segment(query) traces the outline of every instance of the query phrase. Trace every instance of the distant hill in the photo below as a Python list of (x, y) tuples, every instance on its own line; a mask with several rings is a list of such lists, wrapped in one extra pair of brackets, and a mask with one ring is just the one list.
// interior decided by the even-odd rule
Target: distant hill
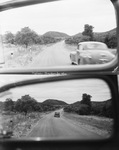
[[(106, 105), (110, 105), (110, 104), (112, 100), (110, 99), (111, 100), (102, 101), (98, 102), (100, 101), (91, 101), (91, 102), (92, 107), (98, 107), (99, 108), (100, 107), (101, 108), (105, 106)], [(71, 104), (70, 104), (67, 106), (79, 107), (80, 104), (81, 106), (81, 101), (76, 101), (78, 102), (75, 102)]]
[(71, 104), (70, 105), (74, 107), (78, 107), (81, 103), (81, 101), (76, 101), (78, 102), (75, 102)]
[(115, 35), (116, 35), (116, 28), (113, 29), (105, 32), (94, 32), (94, 37), (96, 38), (101, 37), (99, 38), (104, 38), (108, 35), (112, 35), (110, 36)]
[(55, 38), (68, 38), (70, 36), (65, 33), (53, 31), (48, 31), (50, 32), (47, 32), (41, 36), (45, 36)]
[[(105, 32), (94, 32), (94, 36), (100, 35), (98, 36), (104, 36), (108, 34), (115, 35), (116, 33), (116, 28), (113, 29)], [(81, 37), (82, 35), (82, 33), (78, 33), (72, 36), (69, 37)]]
[[(116, 48), (117, 46), (116, 30), (116, 29), (115, 27), (114, 29), (104, 32), (94, 32), (93, 40), (96, 41), (102, 42), (106, 43), (109, 48)], [(85, 36), (81, 34), (83, 33), (78, 33), (72, 36), (68, 36), (70, 37), (66, 38), (65, 43), (68, 44), (72, 45), (76, 45), (80, 42), (86, 41), (90, 41), (90, 37), (89, 36)]]
[(59, 100), (52, 99), (48, 99), (43, 102), (42, 103), (42, 104), (55, 106), (56, 105), (67, 105), (67, 103), (63, 101)]
[(70, 37), (81, 37), (82, 35), (82, 33), (78, 33), (72, 36)]
[(116, 28), (113, 29), (105, 32), (94, 32), (94, 36), (97, 35), (103, 35), (101, 36), (109, 34), (114, 35), (116, 34)]

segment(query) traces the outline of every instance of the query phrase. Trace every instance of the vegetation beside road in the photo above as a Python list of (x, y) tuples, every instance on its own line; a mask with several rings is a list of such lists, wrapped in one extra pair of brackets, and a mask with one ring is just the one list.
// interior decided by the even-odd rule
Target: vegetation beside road
[(58, 42), (62, 40), (66, 37), (68, 37), (68, 35), (64, 33), (60, 32), (53, 32), (55, 31), (48, 32), (42, 35), (40, 35), (28, 27), (25, 27), (23, 28), (15, 34), (11, 33), (10, 31), (6, 32), (6, 34), (2, 36), (4, 43), (7, 43), (15, 45), (24, 46), (26, 48), (30, 47), (28, 46), (37, 45), (44, 45)]
[(62, 101), (55, 100), (49, 99), (50, 100), (45, 100), (45, 101), (41, 103), (36, 100), (29, 95), (25, 95), (23, 96), (15, 101), (14, 102), (11, 98), (7, 98), (4, 103), (3, 105), (2, 103), (3, 107), (3, 111), (8, 112), (23, 113), (26, 115), (29, 113), (34, 112), (43, 112), (54, 111), (54, 110), (62, 108), (65, 104), (66, 106), (66, 103)]
[(72, 123), (79, 123), (77, 124), (81, 125), (88, 130), (89, 128), (89, 130), (98, 134), (102, 136), (104, 135), (104, 137), (108, 137), (112, 135), (113, 133), (113, 126), (114, 124), (113, 119), (109, 118), (108, 118), (97, 116), (90, 115), (90, 116), (85, 115), (81, 116), (83, 115), (79, 115), (75, 113), (69, 113), (65, 112), (64, 111), (63, 116), (66, 118), (72, 121), (74, 122)]
[(45, 45), (58, 42), (62, 40), (65, 40), (65, 43), (68, 44), (72, 45), (76, 45), (80, 42), (89, 41), (96, 41), (105, 43), (108, 47), (113, 49), (117, 47), (117, 40), (116, 33), (116, 29), (113, 29), (109, 31), (103, 32), (93, 32), (94, 27), (92, 25), (86, 24), (84, 26), (84, 31), (81, 32), (83, 33), (79, 33), (72, 36), (70, 36), (65, 33), (53, 31), (46, 32), (45, 34), (41, 35), (40, 35), (28, 27), (25, 27), (23, 28), (15, 34), (14, 34), (9, 31), (5, 33), (7, 34), (2, 35), (3, 42), (9, 44), (17, 45), (21, 46), (25, 46), (26, 48), (33, 45)]
[[(10, 98), (8, 98), (4, 101), (6, 102), (0, 102), (0, 111), (2, 115), (1, 118), (1, 124), (3, 128), (3, 130), (8, 131), (12, 130), (13, 132), (13, 136), (16, 137), (23, 137), (27, 135), (28, 133), (32, 128), (39, 120), (41, 118), (48, 113), (52, 112), (53, 111), (61, 108), (65, 105), (68, 105), (64, 102), (59, 100), (48, 99), (41, 103), (36, 101), (36, 100), (29, 95), (24, 95), (16, 101), (14, 101)], [(11, 123), (10, 121), (12, 121), (12, 125)]]
[[(24, 113), (20, 113), (10, 112), (9, 113), (3, 114), (2, 117), (2, 122), (3, 130), (8, 131), (12, 130), (13, 132), (13, 137), (23, 137), (27, 135), (27, 134), (32, 128), (39, 120), (41, 118), (42, 118), (43, 113), (34, 112), (30, 113), (29, 112), (26, 116)], [(10, 121), (14, 122), (12, 123), (14, 124), (10, 125)]]
[[(38, 54), (42, 51), (48, 48), (46, 47), (53, 44), (54, 44), (63, 40), (64, 40), (66, 44), (63, 46), (66, 46), (66, 48), (69, 48), (69, 52), (71, 50), (75, 51), (76, 48), (78, 43), (80, 42), (87, 41), (97, 41), (105, 43), (108, 47), (110, 52), (112, 52), (115, 56), (117, 52), (116, 50), (117, 44), (116, 29), (113, 29), (109, 31), (105, 32), (101, 32), (99, 33), (93, 32), (93, 26), (88, 24), (85, 24), (84, 27), (84, 31), (73, 36), (70, 36), (65, 33), (53, 31), (46, 32), (45, 34), (41, 35), (40, 35), (28, 27), (25, 27), (23, 28), (15, 34), (14, 34), (9, 31), (8, 31), (3, 35), (2, 36), (5, 54), (5, 67), (29, 67), (32, 62), (34, 62), (35, 59)], [(59, 49), (58, 46), (57, 49)]]
[(117, 42), (116, 29), (113, 29), (109, 31), (105, 32), (101, 32), (99, 33), (93, 32), (93, 29), (94, 27), (90, 25), (86, 24), (84, 27), (84, 31), (81, 33), (79, 33), (73, 36), (71, 36), (67, 38), (66, 37), (65, 43), (68, 44), (72, 45), (76, 45), (81, 42), (88, 41), (96, 41), (105, 43), (108, 47), (109, 48), (115, 49), (117, 46)]
[(108, 100), (101, 102), (92, 102), (91, 99), (91, 95), (89, 95), (85, 93), (82, 96), (82, 100), (66, 106), (65, 108), (64, 106), (64, 111), (67, 112), (72, 113), (76, 113), (80, 115), (93, 115), (106, 117), (113, 118), (113, 109), (112, 102), (111, 98), (110, 100)]
[(91, 95), (84, 93), (82, 96), (82, 100), (79, 101), (72, 104), (68, 104), (63, 101), (54, 99), (48, 99), (42, 102), (43, 103), (39, 102), (29, 95), (25, 95), (15, 101), (14, 101), (10, 98), (8, 98), (3, 102), (0, 103), (0, 111), (2, 115), (2, 123), (3, 127), (9, 130), (10, 122), (11, 119), (13, 122), (12, 130), (14, 131), (14, 136), (16, 137), (20, 137), (25, 136), (44, 114), (63, 108), (64, 112), (63, 111), (63, 116), (71, 120), (73, 120), (84, 126), (88, 129), (93, 131), (93, 128), (97, 132), (102, 135), (103, 133), (101, 132), (105, 132), (104, 134), (108, 135), (112, 133), (113, 127), (113, 112), (112, 99), (100, 102), (92, 101), (91, 100)]
[[(29, 47), (25, 48), (24, 46), (16, 46), (12, 44), (6, 44), (4, 45), (5, 57), (5, 67), (25, 67), (29, 65), (39, 53), (43, 50), (43, 46), (39, 45), (33, 45)], [(13, 56), (12, 54), (13, 52)]]

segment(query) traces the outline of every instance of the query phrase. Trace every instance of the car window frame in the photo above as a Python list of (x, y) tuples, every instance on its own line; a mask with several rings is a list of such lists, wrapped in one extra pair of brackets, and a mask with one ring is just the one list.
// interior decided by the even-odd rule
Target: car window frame
[[(104, 72), (107, 73), (117, 73), (116, 67), (117, 69), (118, 65), (118, 62), (119, 58), (118, 54), (119, 50), (119, 42), (118, 43), (117, 50), (117, 54), (115, 58), (111, 62), (103, 64), (89, 65), (71, 66), (67, 66), (47, 67), (41, 68), (43, 67), (37, 68), (31, 68), (27, 70), (26, 68), (8, 68), (0, 67), (0, 74), (13, 74), (13, 73), (17, 74), (21, 73), (22, 74), (29, 74), (44, 73), (46, 72), (51, 73), (58, 72), (75, 73), (87, 73), (91, 72), (100, 73)], [(42, 3), (56, 1), (60, 1), (58, 0), (25, 0), (19, 0), (15, 1), (13, 0), (13, 1), (2, 3), (4, 4), (0, 4), (0, 12), (5, 11), (11, 9), (22, 7), (30, 5), (38, 4)], [(119, 4), (118, 6), (119, 0), (108, 0), (111, 1), (114, 6), (116, 14), (117, 30), (117, 35), (119, 35), (119, 20), (117, 16), (119, 16)], [(116, 38), (118, 38), (118, 42), (119, 41), (119, 37)], [(3, 64), (2, 66), (4, 66)]]

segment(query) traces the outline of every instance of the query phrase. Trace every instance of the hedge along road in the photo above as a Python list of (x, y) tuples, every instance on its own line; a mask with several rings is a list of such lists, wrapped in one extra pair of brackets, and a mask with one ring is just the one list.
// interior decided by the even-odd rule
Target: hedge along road
[(70, 120), (66, 118), (61, 114), (63, 114), (63, 110), (61, 109), (62, 110), (57, 110), (61, 113), (60, 118), (56, 117), (54, 117), (54, 112), (50, 113), (46, 115), (42, 118), (39, 121), (32, 129), (27, 135), (27, 137), (39, 137), (52, 138), (71, 139), (100, 139), (104, 138), (104, 137), (96, 133), (91, 131), (82, 125)]
[(66, 46), (64, 42), (65, 41), (61, 41), (61, 42), (56, 43), (48, 47), (47, 47), (34, 58), (32, 63), (29, 64), (29, 67), (43, 67), (54, 66), (58, 66), (71, 65), (70, 55), (70, 51)]

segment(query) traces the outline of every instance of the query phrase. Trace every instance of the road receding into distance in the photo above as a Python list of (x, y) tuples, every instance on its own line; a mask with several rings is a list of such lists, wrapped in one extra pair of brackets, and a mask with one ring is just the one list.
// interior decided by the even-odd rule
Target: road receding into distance
[(29, 64), (29, 67), (41, 67), (56, 66), (60, 66), (71, 65), (70, 56), (70, 49), (69, 51), (64, 42), (65, 41), (60, 41), (62, 42), (59, 42), (55, 44), (54, 44), (51, 46), (47, 47), (34, 58), (33, 62)]
[(63, 109), (59, 110), (61, 115), (60, 114), (60, 118), (56, 117), (54, 117), (54, 112), (47, 114), (42, 118), (38, 121), (38, 122), (31, 130), (27, 135), (27, 137), (38, 137), (53, 138), (72, 139), (82, 139), (80, 140), (89, 139), (100, 139), (105, 138), (100, 135), (87, 129), (82, 125), (78, 124), (75, 122), (64, 117), (63, 114)]

